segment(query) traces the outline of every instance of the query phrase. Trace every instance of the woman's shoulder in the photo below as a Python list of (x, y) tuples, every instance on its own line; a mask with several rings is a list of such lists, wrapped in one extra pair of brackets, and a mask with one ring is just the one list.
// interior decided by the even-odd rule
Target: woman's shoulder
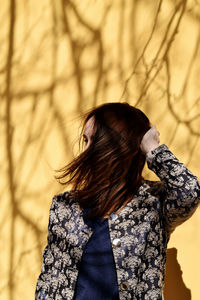
[(56, 202), (58, 204), (71, 204), (75, 202), (76, 202), (77, 192), (73, 190), (69, 190), (59, 193), (55, 194), (53, 197), (54, 202)]
[(59, 219), (60, 220), (72, 217), (72, 216), (77, 215), (80, 213), (80, 210), (78, 202), (76, 200), (76, 194), (74, 191), (70, 190), (67, 191), (55, 194), (53, 197), (53, 198), (50, 210), (54, 214), (56, 214)]

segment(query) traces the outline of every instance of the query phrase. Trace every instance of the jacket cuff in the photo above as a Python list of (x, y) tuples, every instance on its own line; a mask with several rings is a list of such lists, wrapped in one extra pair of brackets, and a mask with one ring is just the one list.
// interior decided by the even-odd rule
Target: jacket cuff
[(148, 165), (151, 165), (156, 157), (157, 155), (158, 154), (163, 152), (164, 151), (169, 151), (168, 147), (164, 144), (163, 144), (159, 146), (153, 150), (148, 152), (146, 155), (146, 159), (148, 163)]

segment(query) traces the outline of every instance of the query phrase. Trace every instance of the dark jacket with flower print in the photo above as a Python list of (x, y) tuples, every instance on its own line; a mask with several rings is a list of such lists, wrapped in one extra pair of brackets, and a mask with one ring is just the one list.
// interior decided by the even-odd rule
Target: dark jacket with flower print
[[(129, 203), (113, 218), (109, 218), (109, 227), (111, 242), (117, 238), (121, 242), (113, 246), (113, 252), (116, 268), (120, 300), (158, 300), (162, 299), (162, 290), (163, 286), (166, 256), (166, 249), (170, 234), (175, 228), (189, 218), (194, 212), (200, 201), (200, 186), (196, 178), (171, 152), (166, 145), (163, 144), (147, 154), (147, 160), (148, 166), (159, 177), (161, 181), (150, 181), (144, 180), (137, 193)], [(36, 287), (35, 296), (35, 300), (72, 300), (78, 275), (78, 268), (84, 248), (92, 234), (91, 229), (83, 222), (83, 216), (78, 204), (70, 191), (53, 196), (52, 204), (50, 209), (48, 231), (48, 243), (43, 253), (43, 262), (41, 272), (38, 278)]]

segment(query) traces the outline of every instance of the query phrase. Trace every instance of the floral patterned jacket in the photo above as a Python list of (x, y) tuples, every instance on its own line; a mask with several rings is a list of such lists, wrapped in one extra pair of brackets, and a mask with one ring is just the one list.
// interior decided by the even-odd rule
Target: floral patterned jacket
[[(129, 203), (117, 214), (111, 214), (109, 221), (109, 229), (113, 252), (116, 268), (120, 300), (158, 300), (162, 299), (162, 293), (164, 278), (167, 245), (171, 232), (179, 225), (189, 218), (194, 212), (200, 201), (200, 186), (196, 178), (171, 152), (166, 145), (163, 144), (147, 154), (147, 159), (148, 167), (155, 172), (161, 181), (150, 181), (144, 180), (137, 193)], [(53, 196), (52, 204), (50, 209), (48, 231), (48, 243), (43, 253), (43, 261), (41, 271), (37, 281), (35, 295), (35, 300), (69, 300), (73, 299), (74, 292), (78, 274), (78, 267), (85, 246), (92, 234), (91, 229), (84, 223), (81, 211), (78, 204), (69, 191)]]

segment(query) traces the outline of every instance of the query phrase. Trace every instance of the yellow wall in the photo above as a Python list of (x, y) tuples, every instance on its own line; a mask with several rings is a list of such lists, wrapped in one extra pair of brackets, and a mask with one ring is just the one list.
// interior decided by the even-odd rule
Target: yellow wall
[[(63, 189), (54, 179), (54, 171), (68, 162), (78, 151), (77, 144), (73, 149), (73, 145), (77, 137), (79, 122), (78, 115), (95, 105), (110, 101), (126, 101), (143, 109), (161, 133), (161, 143), (167, 144), (174, 153), (200, 178), (199, 162), (200, 156), (199, 148), (200, 144), (200, 83), (199, 79), (200, 63), (200, 5), (198, 1), (144, 0), (85, 0), (81, 1), (77, 0), (9, 0), (1, 2), (0, 17), (0, 96), (0, 117), (1, 157), (0, 206), (1, 210), (0, 221), (1, 248), (0, 298), (11, 300), (33, 299), (36, 280), (41, 268), (42, 255), (46, 242), (49, 209), (53, 195), (59, 192)], [(173, 298), (178, 300), (178, 293), (183, 299), (199, 300), (200, 264), (199, 256), (200, 242), (200, 217), (198, 209), (193, 217), (174, 232), (169, 245), (170, 251), (169, 271), (175, 268), (172, 274), (179, 290)], [(145, 175), (149, 178), (155, 178), (147, 169)], [(174, 300), (168, 293), (167, 299)]]

